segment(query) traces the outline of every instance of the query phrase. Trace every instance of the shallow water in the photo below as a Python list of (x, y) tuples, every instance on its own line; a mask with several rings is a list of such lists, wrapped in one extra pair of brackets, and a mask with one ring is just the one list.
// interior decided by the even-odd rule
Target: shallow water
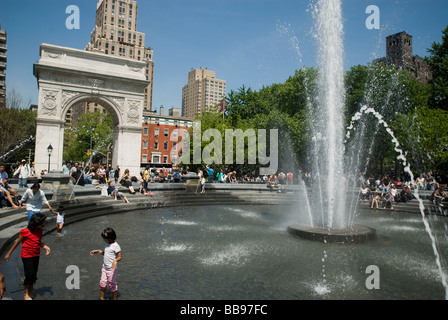
[[(90, 249), (103, 249), (104, 243), (100, 235), (104, 228), (111, 227), (116, 230), (124, 259), (119, 264), (119, 299), (128, 300), (157, 299), (172, 300), (234, 300), (363, 299), (444, 299), (444, 290), (439, 277), (430, 241), (419, 216), (381, 211), (364, 211), (357, 217), (356, 222), (377, 229), (378, 239), (370, 243), (359, 245), (340, 245), (319, 243), (300, 239), (288, 233), (285, 228), (296, 219), (291, 207), (283, 206), (242, 206), (238, 207), (204, 206), (181, 208), (166, 208), (98, 217), (65, 226), (62, 238), (57, 237), (55, 231), (45, 235), (45, 241), (52, 251), (49, 256), (41, 256), (36, 296), (40, 300), (66, 299), (95, 300), (99, 298), (99, 280), (102, 261), (102, 255), (89, 256)], [(23, 274), (19, 246), (8, 263), (1, 262), (0, 271), (5, 274), (8, 290), (6, 296), (13, 299), (22, 299), (23, 293), (19, 280)], [(437, 237), (444, 267), (448, 252), (446, 218), (440, 217), (430, 217), (431, 225)], [(65, 271), (69, 265), (78, 266), (80, 273), (80, 289), (70, 290), (66, 288), (66, 279), (71, 275)], [(371, 290), (366, 288), (366, 268), (371, 265), (378, 266), (380, 288)]]

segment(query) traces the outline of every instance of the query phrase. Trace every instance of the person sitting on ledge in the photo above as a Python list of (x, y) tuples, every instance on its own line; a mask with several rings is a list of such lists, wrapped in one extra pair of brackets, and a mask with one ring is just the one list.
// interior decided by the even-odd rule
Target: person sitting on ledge
[(383, 209), (387, 209), (394, 210), (392, 203), (394, 202), (394, 198), (391, 192), (389, 190), (386, 195), (384, 199), (383, 205)]
[(123, 186), (128, 188), (130, 193), (133, 194), (137, 193), (136, 192), (133, 187), (132, 183), (129, 169), (126, 169), (121, 179), (120, 180), (120, 184)]
[(267, 187), (272, 190), (279, 187), (277, 179), (277, 176), (275, 174), (271, 175), (268, 179), (267, 183)]
[(2, 198), (4, 197), (7, 201), (8, 202), (8, 206), (10, 206), (13, 208), (17, 209), (19, 208), (16, 202), (14, 202), (14, 199), (16, 199), (18, 195), (18, 192), (14, 189), (10, 187), (8, 183), (8, 179), (4, 179), (2, 183), (1, 185), (0, 183), (0, 194), (3, 196), (0, 196)]
[(117, 191), (122, 187), (117, 187), (115, 186), (113, 181), (110, 180), (107, 185), (108, 186), (96, 186), (96, 188), (101, 189), (102, 189), (101, 194), (102, 196), (107, 195), (105, 196), (113, 195), (116, 202), (119, 199), (123, 199), (125, 203), (129, 204), (130, 203), (126, 196), (121, 192)]

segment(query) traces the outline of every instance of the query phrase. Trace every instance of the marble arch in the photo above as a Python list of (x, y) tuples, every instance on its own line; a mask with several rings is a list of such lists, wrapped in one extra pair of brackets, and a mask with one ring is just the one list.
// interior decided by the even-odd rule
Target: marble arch
[(143, 113), (144, 90), (148, 84), (145, 73), (145, 62), (93, 52), (41, 43), (40, 50), (40, 61), (34, 65), (34, 75), (37, 79), (39, 91), (35, 147), (35, 169), (39, 172), (48, 168), (49, 157), (46, 148), (51, 144), (54, 149), (50, 158), (50, 171), (61, 171), (63, 163), (63, 144), (65, 116), (69, 108), (82, 101), (97, 102), (104, 106), (112, 116), (115, 124), (114, 131), (114, 144), (112, 152), (112, 164), (124, 169), (128, 168), (132, 175), (138, 175), (140, 171), (141, 135), (141, 124)]

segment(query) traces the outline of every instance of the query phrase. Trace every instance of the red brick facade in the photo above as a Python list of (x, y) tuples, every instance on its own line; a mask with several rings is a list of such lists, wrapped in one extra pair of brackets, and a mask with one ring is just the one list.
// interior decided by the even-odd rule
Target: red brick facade
[(141, 164), (142, 169), (148, 165), (152, 168), (173, 168), (173, 162), (176, 163), (176, 157), (179, 158), (179, 152), (184, 130), (188, 130), (193, 125), (193, 120), (191, 119), (166, 116), (156, 115), (152, 115), (148, 116), (145, 116), (142, 126)]

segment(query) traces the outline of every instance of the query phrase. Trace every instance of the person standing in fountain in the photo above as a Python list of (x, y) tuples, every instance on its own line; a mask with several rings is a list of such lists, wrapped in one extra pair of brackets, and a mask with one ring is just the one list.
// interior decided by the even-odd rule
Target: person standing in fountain
[(40, 183), (35, 183), (30, 189), (26, 190), (22, 198), (19, 203), (19, 211), (21, 208), (23, 203), (26, 203), (26, 206), (28, 214), (28, 222), (30, 222), (31, 217), (36, 213), (40, 213), (42, 210), (42, 204), (48, 205), (47, 206), (52, 213), (53, 210), (46, 197), (44, 192), (40, 188)]
[(56, 219), (57, 235), (58, 237), (62, 237), (62, 229), (64, 224), (65, 210), (63, 206), (59, 206), (57, 210), (52, 212), (57, 215)]
[(37, 280), (37, 275), (41, 248), (45, 250), (47, 256), (51, 252), (50, 248), (41, 241), (43, 233), (43, 228), (45, 224), (46, 216), (41, 213), (37, 213), (32, 216), (27, 228), (20, 231), (19, 236), (4, 258), (6, 262), (10, 259), (12, 252), (22, 243), (21, 257), (23, 263), (25, 278), (24, 283), (25, 287), (24, 296), (24, 300), (32, 300), (31, 295), (34, 284)]
[(104, 256), (101, 278), (100, 283), (100, 299), (105, 301), (105, 294), (108, 285), (112, 293), (113, 300), (117, 300), (118, 294), (117, 278), (118, 276), (118, 262), (122, 260), (122, 255), (121, 248), (116, 241), (117, 237), (115, 231), (111, 228), (106, 228), (101, 235), (103, 239), (106, 243), (104, 250), (94, 250), (90, 251), (90, 255), (98, 254), (98, 253)]

